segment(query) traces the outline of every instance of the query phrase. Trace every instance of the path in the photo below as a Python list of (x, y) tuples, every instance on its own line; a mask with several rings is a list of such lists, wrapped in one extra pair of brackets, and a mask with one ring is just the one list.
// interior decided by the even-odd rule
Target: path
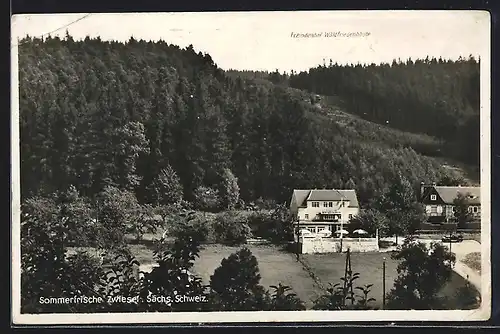
[[(454, 267), (454, 271), (475, 286), (478, 291), (481, 291), (481, 276), (479, 272), (469, 267), (461, 261), (465, 258), (467, 254), (475, 252), (481, 252), (481, 244), (474, 240), (465, 240), (458, 243), (452, 243), (451, 250), (455, 254), (456, 258), (456, 262)], [(430, 246), (431, 242), (442, 242), (438, 240), (426, 239), (418, 239), (419, 241), (424, 243), (428, 246)], [(395, 242), (395, 238), (389, 238), (381, 238), (381, 240), (391, 241)], [(404, 242), (404, 238), (398, 237), (398, 245), (400, 245)], [(395, 249), (395, 247), (391, 247), (388, 251)], [(446, 246), (449, 247), (449, 243), (445, 243)]]
[[(453, 268), (455, 272), (467, 280), (473, 285), (475, 286), (478, 291), (481, 291), (481, 276), (479, 272), (469, 267), (462, 262), (465, 258), (467, 254), (475, 252), (481, 252), (481, 244), (476, 241), (472, 240), (465, 240), (458, 243), (452, 243), (451, 247), (452, 253), (454, 253), (456, 257), (456, 262), (454, 268)], [(429, 245), (433, 240), (434, 242), (437, 240), (421, 239), (419, 240)], [(448, 247), (449, 247), (449, 243), (445, 243)]]

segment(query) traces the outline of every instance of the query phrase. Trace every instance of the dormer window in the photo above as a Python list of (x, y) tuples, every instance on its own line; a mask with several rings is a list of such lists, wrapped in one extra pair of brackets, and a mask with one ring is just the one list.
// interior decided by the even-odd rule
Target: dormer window
[(430, 196), (431, 200), (434, 201), (437, 199), (437, 196), (434, 194)]

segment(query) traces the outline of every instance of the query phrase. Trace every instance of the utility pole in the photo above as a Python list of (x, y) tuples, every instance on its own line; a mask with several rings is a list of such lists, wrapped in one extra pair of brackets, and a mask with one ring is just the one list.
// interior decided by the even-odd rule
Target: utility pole
[(343, 287), (343, 297), (342, 306), (345, 306), (346, 302), (346, 298), (349, 294), (351, 301), (352, 306), (354, 303), (354, 295), (352, 283), (353, 282), (351, 262), (350, 253), (350, 248), (348, 248), (347, 251), (346, 256), (345, 269)]
[(296, 260), (299, 261), (300, 243), (300, 220), (297, 216), (297, 229), (296, 236), (297, 234), (296, 249)]
[(342, 254), (343, 250), (343, 220), (342, 213), (343, 203), (343, 199), (341, 196), (341, 200), (340, 209), (341, 209), (340, 216), (340, 251)]
[(385, 309), (386, 299), (386, 259), (384, 256), (383, 261), (383, 284), (382, 288), (383, 298), (383, 309)]

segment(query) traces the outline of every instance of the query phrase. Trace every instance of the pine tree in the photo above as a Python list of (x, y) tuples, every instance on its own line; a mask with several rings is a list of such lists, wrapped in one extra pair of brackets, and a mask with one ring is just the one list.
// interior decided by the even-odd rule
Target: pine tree
[(215, 304), (222, 310), (232, 311), (255, 310), (265, 310), (267, 302), (265, 292), (263, 288), (259, 283), (261, 277), (259, 273), (257, 260), (248, 248), (242, 248), (241, 250), (222, 260), (221, 264), (214, 272), (210, 279), (210, 286)]

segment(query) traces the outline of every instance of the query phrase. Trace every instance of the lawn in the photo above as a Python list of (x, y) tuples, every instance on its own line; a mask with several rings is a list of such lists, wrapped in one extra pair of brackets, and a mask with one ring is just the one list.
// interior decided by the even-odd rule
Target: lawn
[[(372, 305), (382, 307), (383, 285), (383, 258), (386, 257), (386, 293), (388, 293), (392, 287), (397, 276), (397, 261), (390, 258), (390, 253), (377, 253), (351, 253), (351, 264), (353, 272), (360, 272), (360, 277), (356, 282), (355, 286), (363, 286), (367, 284), (374, 284), (371, 288), (371, 296), (377, 300)], [(314, 272), (323, 286), (328, 286), (328, 282), (333, 284), (341, 282), (340, 277), (344, 277), (345, 259), (345, 254), (332, 253), (334, 254), (308, 254), (302, 255), (304, 263)], [(450, 298), (448, 305), (451, 308), (456, 308), (457, 302), (454, 297), (457, 289), (465, 285), (466, 281), (459, 275), (453, 272), (451, 280), (445, 285), (439, 295)]]
[[(307, 254), (301, 255), (301, 263), (296, 261), (294, 254), (289, 253), (275, 246), (269, 245), (251, 245), (246, 245), (257, 259), (261, 276), (260, 284), (269, 290), (271, 285), (283, 284), (291, 287), (300, 299), (304, 301), (309, 310), (313, 305), (313, 301), (323, 293), (323, 288), (328, 287), (329, 283), (333, 284), (341, 282), (340, 278), (344, 276), (345, 260), (345, 254), (332, 253), (328, 254)], [(371, 296), (377, 300), (371, 305), (382, 307), (382, 268), (383, 258), (386, 257), (386, 292), (390, 291), (397, 276), (397, 261), (390, 259), (390, 253), (377, 253), (351, 253), (351, 259), (352, 271), (360, 273), (360, 277), (356, 282), (356, 286), (362, 286), (366, 284), (373, 284)], [(201, 277), (205, 284), (209, 284), (210, 278), (216, 268), (220, 266), (222, 259), (227, 257), (236, 252), (242, 247), (233, 247), (216, 244), (202, 245), (199, 258), (195, 262), (193, 271)], [(152, 241), (147, 240), (136, 244), (129, 244), (130, 249), (138, 261), (145, 266), (153, 263)], [(450, 299), (448, 307), (452, 309), (461, 304), (454, 298), (458, 288), (465, 286), (465, 280), (454, 272), (451, 279), (440, 292), (440, 296), (446, 296)]]
[[(312, 307), (313, 301), (323, 292), (320, 288), (303, 268), (301, 264), (297, 262), (294, 255), (281, 250), (277, 247), (265, 245), (246, 245), (257, 259), (261, 276), (261, 283), (267, 290), (272, 285), (277, 285), (280, 283), (290, 286), (302, 301), (303, 300), (308, 308)], [(220, 266), (222, 259), (225, 258), (238, 251), (241, 247), (233, 247), (218, 245), (205, 245), (200, 253), (200, 258), (195, 262), (194, 271), (203, 278), (204, 283), (208, 284), (211, 276), (216, 268)]]

